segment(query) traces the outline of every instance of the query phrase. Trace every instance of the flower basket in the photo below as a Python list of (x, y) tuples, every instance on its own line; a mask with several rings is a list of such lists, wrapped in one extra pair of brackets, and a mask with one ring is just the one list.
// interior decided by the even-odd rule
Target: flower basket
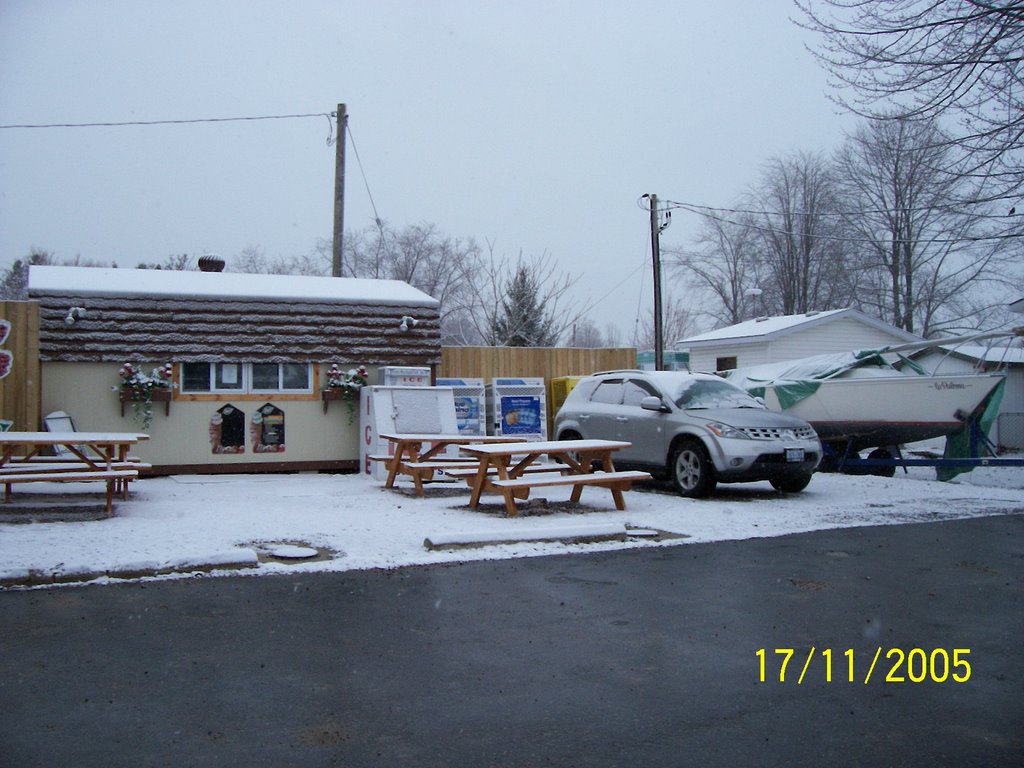
[(172, 385), (173, 369), (170, 363), (153, 370), (150, 376), (145, 375), (130, 363), (124, 363), (119, 372), (121, 382), (119, 387), (113, 387), (118, 391), (121, 408), (121, 416), (124, 417), (124, 403), (132, 402), (135, 418), (141, 422), (144, 429), (148, 429), (152, 421), (152, 402), (161, 401), (165, 403), (165, 414), (169, 417), (172, 394)]
[[(172, 399), (172, 393), (170, 389), (158, 389), (154, 388), (148, 392), (148, 399), (152, 402), (165, 402), (165, 414), (169, 416), (170, 410), (170, 402)], [(124, 404), (128, 402), (145, 402), (147, 398), (146, 393), (131, 390), (121, 389), (119, 394), (121, 405), (121, 416), (124, 417)]]
[(349, 413), (349, 424), (353, 423), (356, 411), (356, 404), (359, 398), (360, 391), (367, 383), (368, 373), (363, 366), (343, 372), (335, 363), (328, 371), (328, 387), (322, 391), (323, 408), (326, 415), (330, 400), (342, 400), (346, 401)]

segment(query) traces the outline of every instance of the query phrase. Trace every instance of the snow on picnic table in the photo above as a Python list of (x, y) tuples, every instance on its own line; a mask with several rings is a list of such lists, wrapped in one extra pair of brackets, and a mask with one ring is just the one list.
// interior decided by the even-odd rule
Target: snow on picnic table
[[(197, 475), (148, 478), (132, 483), (129, 501), (120, 501), (111, 519), (76, 522), (0, 524), (0, 583), (28, 579), (92, 579), (105, 573), (178, 572), (156, 578), (177, 578), (221, 564), (227, 573), (266, 574), (349, 570), (682, 544), (775, 536), (830, 528), (925, 522), (1024, 511), (1024, 469), (980, 468), (949, 483), (934, 481), (934, 469), (912, 468), (908, 476), (898, 469), (895, 478), (817, 474), (803, 494), (779, 494), (767, 483), (720, 485), (713, 497), (701, 500), (682, 499), (666, 484), (638, 483), (626, 496), (626, 511), (616, 511), (608, 490), (586, 488), (580, 506), (567, 505), (570, 488), (536, 491), (530, 496), (549, 500), (514, 518), (503, 517), (501, 497), (487, 496), (479, 510), (468, 509), (469, 488), (464, 484), (429, 485), (424, 499), (412, 496), (410, 482), (388, 491), (381, 482), (364, 475), (318, 474)], [(525, 540), (563, 529), (577, 530), (591, 525), (651, 529), (674, 536), (582, 543)], [(256, 558), (277, 545), (311, 546), (331, 555), (322, 559), (289, 563)], [(427, 548), (424, 539), (471, 540), (475, 534), (489, 541), (513, 542), (466, 548)], [(96, 498), (97, 485), (64, 484), (59, 491), (71, 488)]]

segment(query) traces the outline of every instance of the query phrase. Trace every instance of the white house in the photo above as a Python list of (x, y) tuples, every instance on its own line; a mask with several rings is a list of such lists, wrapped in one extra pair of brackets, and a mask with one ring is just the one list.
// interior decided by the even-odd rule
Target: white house
[(851, 308), (754, 319), (677, 341), (675, 349), (689, 352), (690, 369), (694, 371), (718, 371), (795, 359), (821, 354), (836, 353), (918, 341), (922, 338)]

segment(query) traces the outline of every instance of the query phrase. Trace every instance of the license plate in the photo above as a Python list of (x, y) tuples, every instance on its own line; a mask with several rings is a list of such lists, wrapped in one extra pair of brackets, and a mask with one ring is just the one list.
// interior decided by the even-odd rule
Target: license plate
[(805, 458), (805, 453), (803, 448), (787, 448), (785, 451), (786, 462), (803, 462)]

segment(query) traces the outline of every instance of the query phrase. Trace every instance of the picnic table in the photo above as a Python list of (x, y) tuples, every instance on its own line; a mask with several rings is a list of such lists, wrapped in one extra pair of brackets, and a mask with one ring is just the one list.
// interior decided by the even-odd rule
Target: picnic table
[[(517, 515), (516, 499), (526, 499), (533, 488), (568, 485), (573, 487), (571, 501), (578, 504), (584, 486), (589, 485), (607, 488), (611, 492), (617, 509), (625, 510), (623, 491), (629, 490), (634, 481), (651, 479), (650, 473), (637, 471), (615, 471), (611, 455), (619, 449), (631, 446), (628, 442), (592, 439), (582, 440), (519, 442), (488, 445), (462, 445), (460, 451), (480, 461), (476, 472), (466, 478), (472, 489), (469, 507), (478, 508), (483, 493), (498, 493), (503, 495), (507, 516)], [(558, 471), (534, 472), (537, 460), (544, 456), (558, 464)], [(595, 463), (601, 467), (600, 471), (591, 471)]]
[(412, 478), (417, 496), (424, 496), (423, 482), (432, 480), (436, 470), (477, 468), (477, 460), (442, 457), (450, 445), (484, 444), (520, 441), (518, 437), (417, 433), (382, 433), (380, 437), (388, 441), (392, 450), (387, 455), (370, 456), (371, 460), (384, 461), (388, 471), (385, 488), (393, 488), (398, 475), (406, 475)]
[[(115, 490), (122, 490), (126, 495), (128, 481), (139, 478), (139, 470), (150, 465), (128, 460), (129, 447), (149, 437), (144, 433), (39, 432), (0, 432), (0, 482), (5, 486), (5, 501), (10, 501), (13, 484), (36, 482), (77, 482), (104, 481), (107, 485), (106, 508), (108, 516), (112, 511), (112, 500)], [(45, 448), (66, 448), (65, 456), (46, 456), (41, 453)]]

